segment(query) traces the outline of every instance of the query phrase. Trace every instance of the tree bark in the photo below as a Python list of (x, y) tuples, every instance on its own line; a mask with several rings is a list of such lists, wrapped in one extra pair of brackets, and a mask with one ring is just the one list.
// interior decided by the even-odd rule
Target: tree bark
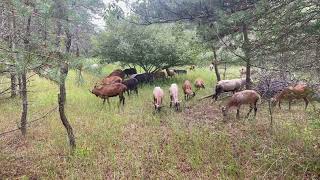
[(251, 68), (250, 51), (250, 46), (249, 48), (250, 42), (248, 36), (248, 31), (247, 24), (245, 23), (243, 23), (242, 29), (243, 35), (243, 39), (244, 41), (243, 46), (246, 62), (246, 89), (251, 89), (251, 76), (250, 78), (251, 72)]
[(27, 131), (26, 129), (27, 123), (28, 104), (27, 91), (27, 81), (26, 74), (24, 71), (21, 76), (22, 85), (21, 83), (22, 88), (21, 92), (22, 100), (22, 106), (21, 123), (21, 131), (23, 136), (25, 136)]
[(72, 127), (69, 122), (65, 114), (65, 107), (66, 95), (65, 80), (67, 76), (68, 72), (68, 65), (65, 63), (60, 63), (60, 80), (59, 87), (60, 91), (58, 95), (58, 99), (59, 109), (60, 118), (67, 132), (69, 140), (69, 143), (72, 149), (75, 149), (76, 145), (75, 138)]
[(215, 72), (217, 81), (220, 81), (221, 79), (221, 78), (218, 67), (218, 62), (217, 58), (216, 49), (217, 48), (213, 47), (214, 59), (213, 65), (214, 65)]
[[(66, 14), (67, 9), (63, 3), (63, 1), (57, 0), (55, 0), (57, 14), (56, 14), (58, 18), (56, 22), (57, 28), (56, 44), (58, 59), (59, 59), (60, 69), (60, 75), (59, 90), (58, 99), (59, 113), (61, 121), (65, 128), (66, 129), (69, 140), (69, 145), (73, 151), (76, 147), (76, 143), (75, 138), (71, 124), (69, 122), (65, 113), (66, 91), (65, 84), (65, 80), (68, 74), (68, 65), (65, 61), (65, 56), (64, 58), (60, 50), (61, 43), (62, 24), (59, 19), (65, 19), (68, 23), (67, 12)], [(69, 55), (71, 46), (72, 38), (71, 34), (69, 31), (68, 24), (65, 28), (66, 38), (65, 42), (66, 54)]]
[(10, 74), (11, 82), (11, 96), (12, 98), (16, 96), (16, 74), (12, 73)]
[(23, 136), (25, 136), (27, 131), (26, 127), (27, 125), (27, 119), (28, 107), (27, 88), (27, 77), (26, 64), (29, 59), (30, 59), (30, 54), (27, 52), (30, 52), (30, 45), (31, 27), (31, 20), (32, 16), (30, 15), (27, 20), (26, 28), (26, 32), (24, 40), (24, 47), (26, 52), (24, 56), (23, 69), (23, 71), (21, 75), (21, 86), (22, 105), (21, 124), (21, 131)]

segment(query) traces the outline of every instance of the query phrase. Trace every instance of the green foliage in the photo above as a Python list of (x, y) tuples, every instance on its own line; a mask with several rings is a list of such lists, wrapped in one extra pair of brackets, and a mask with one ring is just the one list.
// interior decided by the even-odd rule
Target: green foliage
[(177, 26), (170, 25), (166, 26), (152, 25), (154, 26), (140, 26), (123, 22), (117, 24), (110, 27), (104, 32), (103, 32), (94, 40), (96, 45), (97, 53), (99, 56), (104, 58), (106, 62), (119, 62), (124, 64), (142, 67), (146, 72), (150, 72), (165, 68), (176, 66), (181, 66), (192, 63), (195, 59), (198, 52), (197, 44), (192, 39), (195, 34), (191, 31), (184, 31)]

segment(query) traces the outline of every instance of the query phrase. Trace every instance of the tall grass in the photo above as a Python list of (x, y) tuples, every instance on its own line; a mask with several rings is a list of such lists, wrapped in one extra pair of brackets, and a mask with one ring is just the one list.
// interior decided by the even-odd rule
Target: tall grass
[[(213, 102), (209, 100), (197, 101), (200, 97), (211, 94), (216, 80), (213, 72), (203, 68), (199, 68), (195, 71), (187, 74), (141, 86), (139, 90), (139, 95), (126, 96), (126, 106), (118, 109), (118, 98), (112, 98), (110, 106), (102, 104), (102, 100), (94, 96), (88, 90), (101, 78), (90, 74), (84, 74), (85, 83), (79, 87), (76, 82), (76, 72), (70, 71), (67, 80), (67, 116), (74, 129), (77, 142), (77, 148), (74, 154), (69, 154), (69, 150), (65, 131), (56, 112), (28, 128), (28, 134), (26, 138), (22, 138), (19, 131), (0, 138), (0, 178), (32, 178), (41, 177), (51, 179), (61, 178), (70, 179), (117, 179), (122, 178), (139, 179), (143, 178), (184, 179), (192, 179), (196, 178), (207, 179), (217, 178), (222, 179), (291, 179), (314, 178), (319, 177), (320, 168), (319, 135), (319, 116), (309, 110), (305, 112), (302, 105), (298, 102), (290, 113), (287, 109), (275, 111), (275, 123), (270, 130), (267, 107), (262, 103), (256, 119), (246, 119), (236, 120), (234, 111), (226, 122), (222, 121), (221, 113), (218, 105), (222, 102)], [(56, 85), (42, 78), (34, 77), (30, 83), (30, 107), (29, 120), (34, 119), (57, 105), (57, 94), (58, 90)], [(177, 112), (169, 108), (168, 89), (171, 83), (177, 83), (181, 88), (183, 80), (188, 79), (193, 82), (198, 76), (206, 81), (206, 89), (198, 91), (196, 97), (189, 101), (182, 101), (183, 112)], [(20, 98), (0, 101), (0, 132), (15, 128), (20, 115)], [(159, 114), (154, 112), (152, 104), (152, 91), (155, 86), (161, 86), (166, 92), (165, 107)], [(227, 78), (238, 76), (238, 67), (229, 69)], [(103, 69), (104, 75), (112, 71), (116, 66), (110, 65)], [(183, 99), (182, 89), (180, 89), (180, 99)], [(244, 108), (241, 111), (243, 115), (248, 108)]]

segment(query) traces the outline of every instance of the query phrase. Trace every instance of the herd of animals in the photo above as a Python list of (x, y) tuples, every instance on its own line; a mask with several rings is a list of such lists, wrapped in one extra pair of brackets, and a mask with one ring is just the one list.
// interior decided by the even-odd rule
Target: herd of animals
[[(103, 99), (103, 105), (107, 99), (108, 104), (109, 102), (109, 97), (119, 96), (120, 104), (125, 105), (125, 92), (129, 95), (134, 91), (138, 96), (138, 85), (140, 84), (152, 82), (156, 80), (174, 76), (178, 74), (186, 74), (187, 70), (170, 69), (166, 69), (163, 71), (158, 71), (154, 73), (142, 73), (138, 74), (136, 68), (130, 68), (125, 70), (117, 69), (110, 74), (102, 79), (100, 83), (96, 83), (94, 87), (90, 92)], [(240, 71), (240, 78), (236, 79), (224, 80), (218, 81), (213, 94), (204, 98), (212, 97), (216, 101), (221, 93), (230, 92), (234, 93), (228, 100), (226, 105), (221, 108), (223, 116), (227, 116), (228, 112), (231, 108), (236, 107), (237, 111), (236, 117), (240, 118), (240, 109), (241, 105), (249, 105), (250, 109), (246, 117), (248, 117), (254, 108), (254, 116), (256, 116), (259, 101), (261, 101), (261, 96), (262, 92), (258, 89), (252, 90), (243, 90), (247, 80), (242, 76), (246, 73), (243, 67)], [(320, 88), (316, 89), (312, 88), (305, 83), (300, 82), (293, 85), (283, 87), (274, 94), (272, 96), (270, 100), (273, 107), (278, 103), (281, 109), (281, 102), (285, 100), (289, 101), (289, 111), (291, 108), (291, 102), (296, 99), (303, 99), (305, 102), (305, 109), (306, 109), (310, 101), (316, 101), (320, 102)], [(185, 100), (188, 100), (196, 95), (196, 91), (205, 88), (205, 83), (201, 78), (197, 78), (194, 83), (195, 91), (193, 89), (193, 85), (188, 79), (183, 82), (182, 88)], [(170, 107), (174, 107), (176, 111), (180, 111), (179, 89), (177, 83), (172, 83), (169, 89)], [(158, 86), (153, 89), (153, 103), (155, 111), (160, 111), (163, 106), (163, 102), (165, 94), (163, 89)], [(191, 71), (195, 69), (194, 65), (190, 67)], [(257, 72), (253, 71), (252, 74)]]

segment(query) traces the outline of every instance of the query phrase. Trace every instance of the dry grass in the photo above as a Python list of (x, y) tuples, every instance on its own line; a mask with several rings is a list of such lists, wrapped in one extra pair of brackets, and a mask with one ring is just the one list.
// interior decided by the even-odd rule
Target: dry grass
[[(117, 108), (118, 98), (111, 99), (111, 106), (103, 106), (101, 100), (90, 94), (87, 89), (92, 86), (98, 78), (85, 74), (86, 83), (79, 87), (74, 83), (75, 73), (70, 72), (67, 83), (67, 115), (73, 126), (77, 142), (77, 149), (73, 155), (69, 154), (68, 146), (65, 131), (56, 112), (45, 118), (45, 120), (34, 123), (28, 129), (28, 134), (25, 139), (17, 132), (0, 137), (0, 179), (6, 178), (91, 179), (117, 179), (121, 178), (140, 179), (193, 179), (197, 178), (209, 179), (317, 179), (320, 175), (320, 130), (319, 115), (313, 113), (311, 109), (305, 112), (302, 103), (295, 104), (291, 112), (285, 109), (275, 111), (275, 121), (271, 129), (266, 105), (262, 104), (256, 118), (236, 120), (234, 110), (230, 115), (227, 120), (223, 122), (218, 102), (212, 102), (208, 100), (198, 101), (198, 98), (211, 93), (214, 82), (214, 73), (204, 69), (200, 69), (187, 75), (170, 79), (166, 81), (144, 86), (140, 89), (139, 96), (126, 97), (126, 107), (120, 110)], [(168, 96), (165, 102), (166, 106), (161, 113), (154, 113), (151, 103), (151, 96), (153, 87), (160, 84), (166, 91), (172, 82), (176, 82), (181, 86), (182, 81), (187, 78), (193, 80), (198, 77), (202, 77), (207, 82), (207, 88), (198, 92), (195, 98), (182, 104), (183, 112), (175, 112), (168, 108)], [(33, 119), (57, 105), (57, 88), (54, 84), (35, 76), (30, 84), (31, 89), (37, 93), (30, 93), (30, 108), (29, 119)], [(20, 112), (19, 98), (0, 101), (0, 133), (16, 127), (16, 122), (19, 118)], [(242, 117), (246, 113), (247, 107), (241, 110)], [(231, 76), (237, 75), (237, 70), (230, 72)]]

